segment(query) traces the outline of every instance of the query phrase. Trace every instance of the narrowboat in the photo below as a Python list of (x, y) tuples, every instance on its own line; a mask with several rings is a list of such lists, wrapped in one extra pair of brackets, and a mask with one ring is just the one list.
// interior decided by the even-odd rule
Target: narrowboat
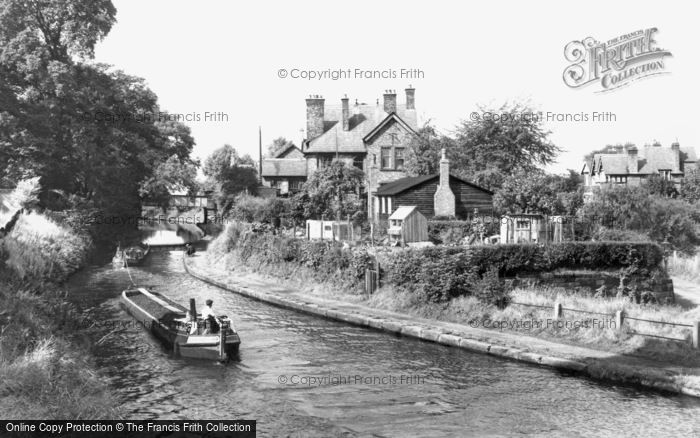
[(126, 266), (133, 266), (141, 264), (149, 253), (150, 251), (150, 246), (146, 244), (145, 248), (141, 246), (132, 246), (125, 249), (124, 252)]
[(141, 287), (126, 290), (122, 292), (122, 302), (128, 312), (161, 341), (177, 356), (192, 358), (225, 361), (236, 356), (241, 340), (229, 318), (225, 316), (219, 316), (220, 326), (218, 333), (210, 333), (208, 322), (202, 319), (196, 311), (194, 299), (190, 299), (190, 311), (161, 294)]

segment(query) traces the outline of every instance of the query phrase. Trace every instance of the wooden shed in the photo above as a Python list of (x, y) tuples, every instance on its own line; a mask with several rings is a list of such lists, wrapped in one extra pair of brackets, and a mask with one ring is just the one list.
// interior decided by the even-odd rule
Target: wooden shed
[(388, 218), (389, 224), (388, 233), (391, 243), (400, 243), (403, 245), (410, 242), (417, 242), (428, 241), (428, 222), (425, 216), (418, 210), (417, 206), (401, 206)]
[(546, 220), (544, 216), (540, 214), (521, 213), (501, 217), (500, 243), (542, 243), (546, 241)]

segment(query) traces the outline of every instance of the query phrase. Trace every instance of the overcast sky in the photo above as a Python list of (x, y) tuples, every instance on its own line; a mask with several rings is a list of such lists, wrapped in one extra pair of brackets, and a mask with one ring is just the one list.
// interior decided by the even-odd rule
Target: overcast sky
[[(280, 135), (299, 143), (305, 123), (305, 98), (310, 94), (322, 94), (328, 104), (338, 104), (343, 95), (373, 104), (385, 89), (396, 89), (402, 104), (404, 88), (411, 83), (416, 89), (416, 107), (423, 120), (430, 119), (442, 132), (449, 133), (460, 119), (468, 118), (479, 104), (498, 105), (508, 100), (527, 100), (540, 111), (565, 114), (614, 113), (615, 121), (547, 122), (552, 141), (565, 150), (548, 170), (556, 172), (579, 167), (584, 153), (609, 143), (633, 142), (639, 145), (657, 140), (665, 146), (678, 139), (682, 146), (697, 146), (699, 112), (696, 102), (699, 93), (696, 13), (693, 2), (635, 2), (588, 1), (583, 3), (502, 1), (498, 2), (382, 1), (333, 2), (329, 1), (260, 2), (148, 0), (114, 0), (118, 22), (96, 51), (97, 61), (112, 64), (130, 74), (143, 77), (159, 97), (162, 109), (175, 113), (198, 114), (222, 112), (228, 115), (228, 122), (202, 121), (189, 123), (197, 144), (193, 155), (202, 159), (226, 142), (257, 158), (258, 126), (262, 126), (264, 146)], [(668, 74), (649, 77), (612, 92), (595, 93), (600, 87), (567, 88), (561, 77), (568, 64), (563, 49), (571, 41), (591, 37), (603, 42), (637, 30), (656, 27), (656, 45), (673, 53), (663, 61)], [(332, 69), (393, 70), (399, 73), (401, 69), (422, 69), (424, 78), (309, 80), (278, 77), (279, 69), (322, 70)]]

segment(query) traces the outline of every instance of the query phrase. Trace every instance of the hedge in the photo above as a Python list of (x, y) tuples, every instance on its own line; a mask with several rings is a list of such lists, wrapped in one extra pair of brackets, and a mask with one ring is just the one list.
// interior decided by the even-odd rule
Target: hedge
[[(428, 301), (441, 302), (463, 295), (474, 295), (489, 300), (482, 292), (484, 284), (490, 283), (489, 276), (507, 277), (521, 274), (547, 272), (559, 269), (577, 269), (604, 270), (619, 269), (646, 274), (658, 268), (663, 259), (663, 252), (657, 244), (642, 242), (565, 242), (550, 245), (518, 244), (414, 248), (389, 253), (380, 258), (382, 282), (412, 291)], [(255, 266), (291, 263), (308, 268), (315, 280), (335, 282), (361, 292), (364, 282), (364, 272), (372, 263), (372, 256), (363, 248), (347, 248), (336, 242), (310, 241), (264, 232), (256, 232), (250, 227), (243, 229), (235, 223), (229, 226), (222, 242), (216, 242), (215, 246), (226, 252), (235, 250), (242, 263)]]

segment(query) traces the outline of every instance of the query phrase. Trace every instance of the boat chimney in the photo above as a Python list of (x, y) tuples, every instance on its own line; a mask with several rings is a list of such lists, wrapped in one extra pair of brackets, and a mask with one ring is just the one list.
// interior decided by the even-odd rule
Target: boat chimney
[(191, 321), (196, 321), (196, 314), (197, 316), (196, 309), (195, 299), (190, 297), (190, 315)]

